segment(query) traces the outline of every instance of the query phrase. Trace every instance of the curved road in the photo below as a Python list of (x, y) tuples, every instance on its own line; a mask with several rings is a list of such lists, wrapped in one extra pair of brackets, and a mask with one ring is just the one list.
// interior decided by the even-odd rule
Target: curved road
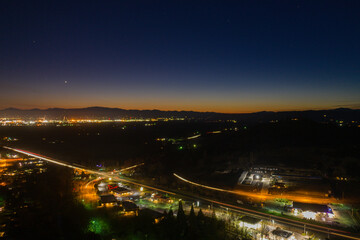
[(206, 202), (215, 204), (231, 209), (231, 210), (255, 216), (264, 219), (273, 219), (282, 224), (300, 228), (303, 228), (306, 224), (306, 229), (321, 233), (349, 239), (360, 240), (360, 236), (358, 236), (352, 233), (345, 231), (328, 227), (321, 226), (314, 224), (304, 222), (273, 215), (250, 209), (214, 200), (196, 196), (196, 197), (172, 190), (150, 186), (134, 180), (117, 177), (111, 174), (89, 169), (84, 166), (79, 165), (74, 163), (73, 164), (67, 163), (63, 161), (53, 159), (42, 155), (19, 149), (3, 146), (3, 148), (17, 152), (26, 155), (37, 158), (56, 164), (63, 166), (68, 167), (75, 169), (80, 169), (95, 174), (109, 178), (116, 178), (117, 180), (129, 183), (151, 189), (161, 192), (166, 193), (173, 195), (184, 196), (191, 199), (198, 200), (202, 200)]

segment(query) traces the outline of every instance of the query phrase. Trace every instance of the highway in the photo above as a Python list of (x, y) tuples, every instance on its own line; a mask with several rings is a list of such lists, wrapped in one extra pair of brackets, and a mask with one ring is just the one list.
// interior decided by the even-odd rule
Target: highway
[(27, 155), (33, 157), (38, 158), (51, 163), (75, 169), (79, 169), (101, 176), (108, 178), (112, 178), (117, 180), (140, 186), (157, 191), (191, 199), (195, 201), (200, 200), (208, 203), (213, 204), (227, 208), (235, 212), (239, 212), (248, 215), (254, 216), (263, 219), (269, 220), (269, 219), (273, 220), (284, 225), (300, 228), (304, 228), (304, 225), (306, 225), (306, 229), (309, 230), (320, 233), (348, 239), (360, 240), (360, 236), (349, 232), (329, 227), (321, 226), (296, 220), (274, 215), (265, 213), (255, 210), (250, 209), (243, 207), (206, 198), (197, 196), (192, 196), (185, 193), (182, 193), (175, 190), (166, 189), (148, 185), (132, 179), (114, 176), (113, 174), (94, 170), (88, 168), (74, 163), (73, 164), (51, 158), (24, 150), (3, 146), (3, 148)]
[(263, 201), (267, 199), (285, 198), (288, 199), (299, 202), (310, 203), (323, 204), (327, 204), (330, 202), (335, 203), (339, 202), (336, 199), (332, 198), (331, 199), (323, 197), (306, 196), (301, 196), (293, 194), (271, 194), (271, 195), (258, 192), (257, 193), (241, 190), (230, 190), (213, 187), (194, 182), (184, 178), (175, 173), (173, 173), (174, 176), (182, 181), (192, 185), (211, 190), (229, 193), (253, 198), (262, 200)]

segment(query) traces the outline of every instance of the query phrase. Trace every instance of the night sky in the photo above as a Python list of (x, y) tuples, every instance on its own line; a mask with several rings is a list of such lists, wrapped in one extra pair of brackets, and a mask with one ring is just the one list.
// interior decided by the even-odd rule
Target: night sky
[(29, 1), (1, 0), (0, 8), (0, 108), (14, 107), (27, 109), (32, 108), (64, 107), (68, 108), (94, 106), (117, 107), (128, 109), (193, 110), (200, 111), (234, 112), (275, 111), (336, 108), (341, 107), (360, 108), (360, 1), (298, 1), (294, 0), (274, 1), (184, 1), (133, 1)]

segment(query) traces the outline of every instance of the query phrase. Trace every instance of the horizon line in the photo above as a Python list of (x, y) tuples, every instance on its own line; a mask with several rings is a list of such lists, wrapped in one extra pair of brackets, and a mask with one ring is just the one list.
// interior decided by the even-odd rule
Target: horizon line
[(341, 109), (358, 110), (360, 110), (360, 108), (339, 107), (333, 108), (324, 108), (320, 109), (316, 108), (312, 109), (296, 110), (264, 110), (249, 112), (221, 112), (209, 111), (187, 110), (172, 110), (150, 109), (129, 109), (117, 107), (92, 106), (87, 106), (89, 107), (77, 107), (69, 108), (59, 107), (37, 108), (23, 108), (9, 107), (1, 109), (0, 110), (0, 111), (13, 110), (27, 111), (36, 110), (44, 111), (53, 109), (72, 110), (86, 109), (93, 108), (115, 109), (119, 110), (132, 111), (152, 111), (173, 112), (187, 112), (206, 113), (227, 114), (231, 115), (232, 114), (248, 114), (264, 112), (271, 112), (275, 113), (284, 112), (296, 112), (317, 111), (325, 111)]

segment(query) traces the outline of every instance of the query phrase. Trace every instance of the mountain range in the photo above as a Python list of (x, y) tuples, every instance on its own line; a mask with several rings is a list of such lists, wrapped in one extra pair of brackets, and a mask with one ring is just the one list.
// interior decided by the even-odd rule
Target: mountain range
[(350, 121), (360, 121), (360, 109), (341, 108), (325, 110), (289, 111), (282, 111), (278, 112), (266, 111), (250, 113), (229, 114), (225, 113), (186, 111), (173, 111), (151, 110), (129, 110), (118, 108), (96, 107), (88, 107), (86, 108), (72, 108), (68, 109), (64, 108), (32, 109), (27, 110), (14, 108), (7, 108), (0, 111), (0, 118), (10, 118), (33, 119), (45, 118), (46, 119), (55, 119), (60, 120), (65, 118), (68, 119), (107, 119), (140, 118), (186, 118), (193, 119), (216, 120), (222, 120), (231, 119), (249, 122), (265, 122), (273, 120), (281, 120), (298, 118), (299, 119), (306, 119), (316, 121), (333, 121), (337, 120)]

